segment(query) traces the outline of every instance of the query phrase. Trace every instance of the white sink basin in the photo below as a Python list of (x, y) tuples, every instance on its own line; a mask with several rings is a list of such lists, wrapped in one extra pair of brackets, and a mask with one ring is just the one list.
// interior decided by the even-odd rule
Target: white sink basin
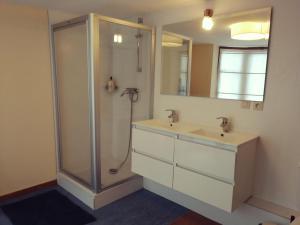
[(232, 145), (239, 145), (253, 139), (256, 139), (257, 137), (256, 135), (248, 134), (247, 133), (233, 132), (226, 133), (219, 131), (207, 129), (197, 129), (199, 130), (195, 130), (188, 133), (194, 137), (203, 138), (210, 140)]
[(238, 146), (239, 145), (247, 142), (250, 140), (255, 139), (258, 137), (255, 135), (245, 133), (235, 132), (231, 132), (227, 133), (221, 132), (221, 129), (209, 127), (198, 125), (194, 125), (183, 123), (174, 123), (170, 124), (167, 120), (159, 120), (153, 119), (155, 120), (149, 120), (134, 122), (135, 126), (141, 127), (160, 130), (188, 137), (205, 140), (213, 142), (218, 142), (222, 144), (226, 144)]
[(217, 140), (223, 142), (231, 143), (234, 142), (238, 141), (240, 139), (238, 134), (226, 133), (214, 131), (200, 129), (198, 130), (189, 132), (192, 134), (198, 135), (203, 137), (205, 138)]
[(178, 132), (187, 132), (192, 131), (197, 129), (198, 128), (190, 125), (179, 123), (170, 123), (166, 121), (158, 120), (145, 120), (147, 121), (136, 122), (132, 124), (136, 124), (153, 128), (157, 129), (161, 129), (169, 131)]

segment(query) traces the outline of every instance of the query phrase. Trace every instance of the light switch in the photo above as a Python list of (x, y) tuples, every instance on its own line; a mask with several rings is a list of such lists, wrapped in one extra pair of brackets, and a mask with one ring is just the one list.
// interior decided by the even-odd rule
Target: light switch
[(263, 111), (264, 105), (264, 103), (262, 102), (253, 102), (253, 110), (258, 111)]
[(251, 106), (251, 102), (249, 101), (241, 101), (241, 108), (244, 109), (250, 109)]

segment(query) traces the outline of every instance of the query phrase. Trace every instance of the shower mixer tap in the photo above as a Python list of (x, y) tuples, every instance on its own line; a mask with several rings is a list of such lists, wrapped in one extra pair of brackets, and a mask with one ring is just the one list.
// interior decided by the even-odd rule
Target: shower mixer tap
[(122, 97), (123, 96), (126, 94), (138, 94), (139, 92), (140, 91), (136, 88), (126, 88), (121, 94), (120, 96)]
[(128, 95), (130, 100), (130, 101), (135, 102), (137, 102), (139, 97), (139, 90), (136, 88), (127, 88), (121, 93), (120, 97), (123, 97), (124, 95)]

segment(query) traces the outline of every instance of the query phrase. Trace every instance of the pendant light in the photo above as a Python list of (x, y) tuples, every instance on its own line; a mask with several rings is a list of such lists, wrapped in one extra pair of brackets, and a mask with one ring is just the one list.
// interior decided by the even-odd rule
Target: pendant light
[(204, 17), (202, 21), (202, 28), (205, 30), (211, 30), (213, 27), (214, 26), (214, 22), (212, 18), (213, 14), (213, 10), (211, 9), (205, 9), (204, 13)]
[(259, 22), (238, 22), (240, 23), (235, 23), (230, 26), (231, 32), (231, 38), (237, 40), (251, 41), (255, 40), (268, 39), (269, 37), (269, 23)]

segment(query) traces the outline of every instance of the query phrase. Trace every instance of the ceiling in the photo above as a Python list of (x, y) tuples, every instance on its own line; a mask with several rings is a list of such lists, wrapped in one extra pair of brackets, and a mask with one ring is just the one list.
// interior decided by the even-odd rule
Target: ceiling
[(104, 15), (112, 16), (122, 18), (130, 17), (139, 16), (159, 11), (178, 8), (192, 5), (213, 0), (7, 0), (10, 2), (33, 5), (50, 9), (54, 9), (68, 12), (84, 14), (91, 12), (95, 12)]

